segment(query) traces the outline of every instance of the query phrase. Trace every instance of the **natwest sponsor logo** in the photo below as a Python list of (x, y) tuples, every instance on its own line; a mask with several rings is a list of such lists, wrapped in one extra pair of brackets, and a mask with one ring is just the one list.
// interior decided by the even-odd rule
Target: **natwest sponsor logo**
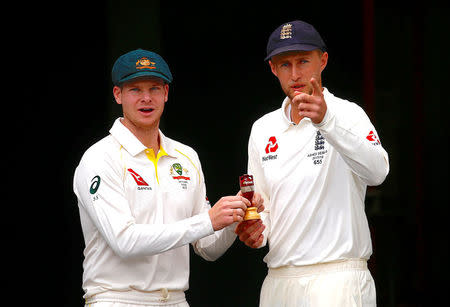
[(273, 137), (270, 137), (267, 145), (266, 146), (265, 150), (266, 154), (272, 153), (277, 151), (278, 147), (278, 145), (277, 140), (275, 136), (271, 136)]
[(277, 142), (277, 140), (275, 136), (271, 136), (269, 139), (267, 144), (265, 148), (265, 152), (267, 155), (262, 157), (262, 161), (264, 162), (269, 160), (273, 160), (277, 159), (277, 154), (273, 155), (269, 153), (274, 153), (278, 150), (279, 146)]
[(373, 145), (379, 145), (381, 144), (379, 140), (376, 135), (375, 135), (373, 131), (370, 131), (368, 135), (367, 134), (366, 139), (370, 141)]

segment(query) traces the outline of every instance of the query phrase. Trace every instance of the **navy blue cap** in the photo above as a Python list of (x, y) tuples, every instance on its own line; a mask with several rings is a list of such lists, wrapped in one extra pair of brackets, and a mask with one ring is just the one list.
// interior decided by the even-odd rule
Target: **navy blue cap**
[(278, 54), (289, 51), (311, 51), (317, 49), (324, 51), (326, 51), (326, 46), (320, 35), (313, 26), (303, 21), (296, 20), (294, 21), (288, 22), (281, 25), (270, 35), (267, 47), (267, 54), (265, 61)]
[(112, 71), (112, 81), (114, 85), (119, 85), (127, 81), (129, 81), (135, 78), (149, 76), (161, 78), (168, 83), (172, 82), (173, 78), (168, 65), (161, 56), (153, 52), (141, 49), (137, 49), (129, 52), (119, 57), (114, 64)]

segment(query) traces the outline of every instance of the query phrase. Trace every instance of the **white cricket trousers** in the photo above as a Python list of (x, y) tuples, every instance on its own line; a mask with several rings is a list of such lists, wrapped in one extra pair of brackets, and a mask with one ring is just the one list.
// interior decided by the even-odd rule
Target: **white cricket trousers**
[(360, 259), (347, 260), (313, 265), (301, 266), (287, 266), (273, 269), (269, 269), (268, 274), (265, 279), (262, 286), (260, 298), (260, 307), (336, 307), (372, 307), (376, 306), (376, 293), (374, 281), (368, 269), (366, 260)]
[(167, 291), (167, 289), (162, 289), (161, 291), (145, 292), (130, 290), (132, 291), (109, 291), (97, 294), (90, 298), (86, 299), (85, 307), (151, 307), (155, 306), (174, 307), (190, 307), (185, 298), (185, 295), (183, 291)]

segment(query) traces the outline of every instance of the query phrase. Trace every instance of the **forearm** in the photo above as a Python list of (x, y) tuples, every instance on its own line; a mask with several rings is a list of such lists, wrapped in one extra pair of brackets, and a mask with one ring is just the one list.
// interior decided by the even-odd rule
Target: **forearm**
[(81, 171), (77, 171), (74, 182), (74, 190), (79, 200), (79, 205), (86, 213), (96, 230), (116, 254), (123, 258), (145, 255), (153, 255), (188, 244), (213, 233), (212, 225), (207, 210), (191, 217), (168, 224), (154, 223), (138, 224), (130, 210), (130, 206), (121, 188), (118, 179), (110, 178), (106, 175), (102, 176), (101, 188), (94, 194), (89, 191), (90, 180), (87, 180), (93, 175), (82, 176)]
[[(355, 125), (349, 126), (345, 119), (342, 118), (329, 109), (322, 123), (315, 125), (327, 142), (337, 150), (346, 163), (352, 170), (356, 174), (368, 185), (378, 185), (383, 182), (389, 171), (388, 155), (377, 138), (375, 129), (371, 124), (368, 118), (364, 118), (365, 114)], [(374, 135), (372, 141), (367, 138), (369, 132)]]
[(203, 213), (171, 224), (131, 224), (121, 232), (116, 235), (110, 235), (105, 232), (105, 237), (112, 249), (121, 257), (125, 258), (139, 256), (148, 256), (158, 254), (196, 241), (204, 237), (209, 235), (213, 232), (210, 220), (207, 213)]
[(228, 248), (232, 245), (236, 238), (236, 234), (234, 232), (235, 226), (236, 228), (236, 223), (233, 224), (222, 229), (217, 231), (210, 235), (200, 239), (193, 243), (193, 247), (196, 254), (209, 261), (214, 261), (224, 254)]

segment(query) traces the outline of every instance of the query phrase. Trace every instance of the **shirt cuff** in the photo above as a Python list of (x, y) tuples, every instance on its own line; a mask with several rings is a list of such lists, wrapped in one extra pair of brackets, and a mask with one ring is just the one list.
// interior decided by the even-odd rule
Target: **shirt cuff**
[(325, 114), (324, 117), (321, 122), (317, 124), (313, 123), (312, 123), (314, 127), (319, 128), (317, 129), (324, 128), (324, 125), (325, 127), (327, 123), (329, 123), (332, 117), (332, 112), (331, 112), (329, 107), (328, 106)]
[(208, 212), (203, 212), (191, 218), (191, 222), (189, 226), (194, 230), (197, 235), (197, 239), (199, 239), (212, 234), (214, 233), (214, 231), (210, 217)]
[(239, 223), (240, 222), (236, 222), (224, 228), (225, 230), (226, 231), (237, 236), (235, 232), (235, 230), (237, 226)]

